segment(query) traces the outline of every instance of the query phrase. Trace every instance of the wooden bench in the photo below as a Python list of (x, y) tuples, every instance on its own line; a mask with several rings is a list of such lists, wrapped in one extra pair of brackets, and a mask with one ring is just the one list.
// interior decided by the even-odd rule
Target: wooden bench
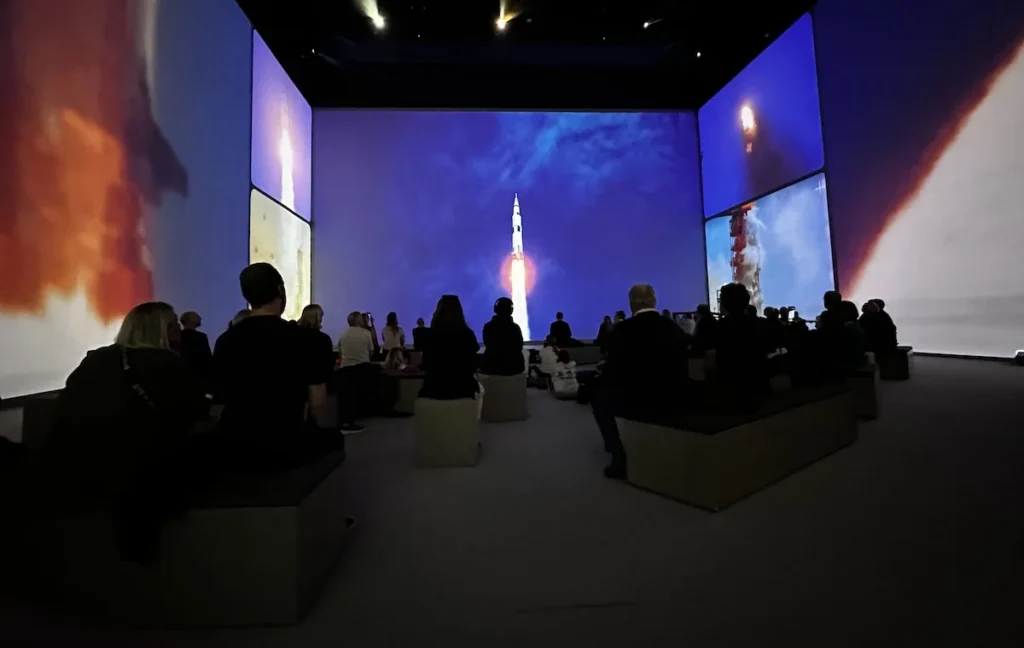
[(120, 560), (109, 513), (87, 510), (54, 513), (47, 509), (24, 510), (17, 517), (18, 533), (7, 533), (2, 557), (4, 578), (21, 593), (46, 604), (81, 612), (98, 614), (149, 626), (172, 627), (292, 624), (302, 621), (346, 546), (353, 524), (343, 513), (341, 453), (332, 454), (299, 469), (268, 475), (237, 475), (226, 478), (196, 498), (185, 515), (165, 522), (161, 535), (159, 560), (147, 566)]
[(843, 385), (811, 388), (797, 388), (773, 396), (757, 411), (748, 414), (688, 416), (670, 421), (642, 421), (618, 419), (619, 430), (628, 458), (628, 480), (633, 485), (710, 510), (720, 510), (748, 496), (855, 441), (858, 435), (854, 392)]

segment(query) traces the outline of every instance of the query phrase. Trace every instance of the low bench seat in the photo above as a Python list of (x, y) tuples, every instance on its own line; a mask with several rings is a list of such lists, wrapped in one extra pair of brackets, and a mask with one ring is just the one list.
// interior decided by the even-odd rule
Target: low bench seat
[(19, 592), (54, 606), (108, 616), (148, 626), (171, 627), (298, 624), (310, 609), (345, 547), (354, 523), (344, 513), (342, 474), (343, 453), (332, 453), (300, 468), (267, 475), (229, 475), (194, 498), (188, 511), (163, 523), (158, 560), (151, 565), (122, 561), (118, 555), (110, 511), (83, 510), (55, 513), (43, 508), (18, 517), (19, 532), (15, 547), (5, 547), (4, 572)]
[(628, 459), (628, 481), (634, 485), (710, 510), (719, 510), (854, 442), (857, 436), (854, 392), (845, 386), (799, 387), (774, 395), (755, 411), (724, 414), (696, 414), (657, 420), (617, 420)]

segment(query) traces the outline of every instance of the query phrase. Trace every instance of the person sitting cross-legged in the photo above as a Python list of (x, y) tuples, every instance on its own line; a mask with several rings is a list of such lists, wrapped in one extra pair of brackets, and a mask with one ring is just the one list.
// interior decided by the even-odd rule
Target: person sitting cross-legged
[(627, 471), (626, 456), (616, 423), (616, 417), (644, 419), (671, 416), (685, 410), (690, 400), (691, 386), (688, 376), (688, 347), (686, 334), (676, 323), (663, 317), (656, 309), (657, 303), (655, 291), (649, 284), (636, 284), (629, 290), (629, 302), (632, 316), (616, 325), (610, 334), (607, 357), (594, 384), (591, 399), (593, 414), (604, 441), (605, 450), (611, 455), (611, 462), (605, 470), (606, 477), (624, 480)]

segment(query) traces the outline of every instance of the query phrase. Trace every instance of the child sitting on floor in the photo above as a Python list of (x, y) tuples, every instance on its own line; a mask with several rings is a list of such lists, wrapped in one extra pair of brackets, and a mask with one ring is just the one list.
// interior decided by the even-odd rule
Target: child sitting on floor
[(552, 390), (557, 399), (570, 399), (576, 397), (579, 387), (576, 374), (576, 363), (571, 360), (567, 350), (560, 350), (558, 353), (558, 362), (554, 371), (551, 376), (551, 380)]

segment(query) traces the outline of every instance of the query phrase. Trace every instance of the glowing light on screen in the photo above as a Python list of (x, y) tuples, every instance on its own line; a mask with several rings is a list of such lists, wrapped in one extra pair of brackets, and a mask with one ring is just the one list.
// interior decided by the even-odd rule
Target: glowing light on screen
[(384, 17), (380, 12), (377, 0), (358, 0), (360, 8), (366, 16), (370, 19), (375, 29), (382, 30), (386, 27), (386, 22)]
[(742, 106), (739, 114), (741, 127), (746, 138), (746, 152), (749, 153), (752, 151), (752, 140), (756, 133), (757, 127), (754, 112), (751, 106), (748, 104)]
[(288, 128), (288, 117), (286, 109), (282, 107), (281, 112), (281, 127), (278, 150), (281, 163), (281, 183), (282, 191), (281, 202), (291, 209), (295, 209), (294, 157), (292, 143)]

